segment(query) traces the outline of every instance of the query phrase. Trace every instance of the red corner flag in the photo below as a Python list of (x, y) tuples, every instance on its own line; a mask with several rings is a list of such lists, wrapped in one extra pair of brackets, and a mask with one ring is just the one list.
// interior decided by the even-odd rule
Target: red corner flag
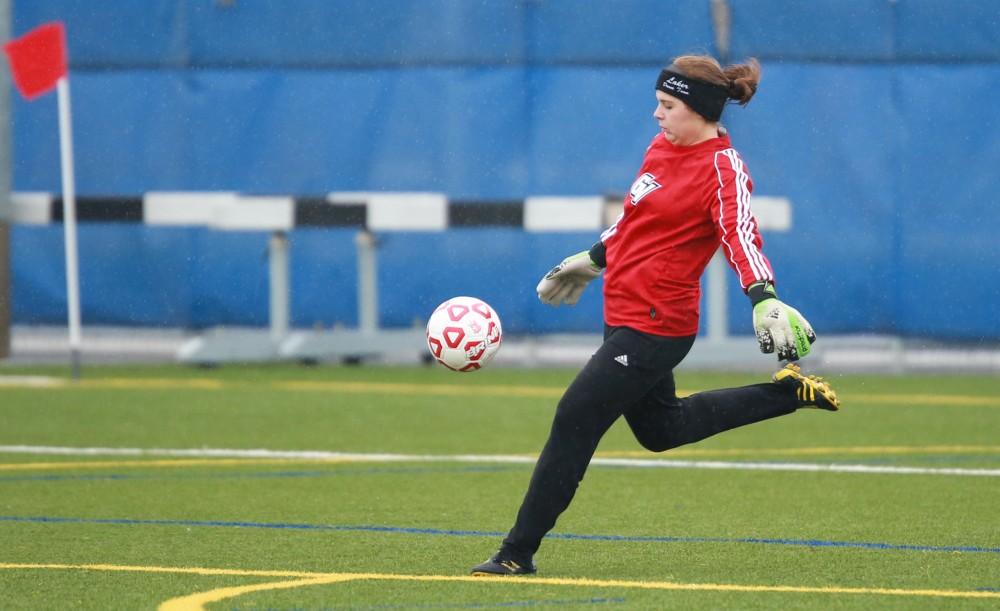
[(64, 25), (60, 22), (51, 22), (38, 27), (19, 38), (11, 41), (4, 45), (4, 50), (8, 56), (15, 85), (23, 96), (30, 100), (49, 91), (56, 86), (58, 80), (67, 74), (67, 57)]

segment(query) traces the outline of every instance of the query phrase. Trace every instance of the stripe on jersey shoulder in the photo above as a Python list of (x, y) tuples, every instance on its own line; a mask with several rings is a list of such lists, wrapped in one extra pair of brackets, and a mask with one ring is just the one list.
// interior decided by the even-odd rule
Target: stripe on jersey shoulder
[[(772, 279), (772, 274), (766, 261), (754, 242), (754, 232), (756, 225), (750, 203), (749, 176), (745, 170), (743, 162), (736, 149), (730, 148), (716, 152), (714, 161), (719, 182), (717, 193), (720, 205), (719, 225), (723, 233), (723, 240), (729, 251), (729, 257), (733, 267), (739, 271), (739, 267), (735, 262), (735, 254), (726, 238), (728, 233), (724, 223), (726, 208), (724, 194), (725, 182), (722, 176), (722, 168), (719, 163), (720, 154), (728, 161), (727, 169), (733, 172), (736, 204), (735, 223), (738, 241), (751, 270), (755, 277), (750, 280)], [(741, 283), (745, 286), (751, 282), (744, 282), (741, 274)]]

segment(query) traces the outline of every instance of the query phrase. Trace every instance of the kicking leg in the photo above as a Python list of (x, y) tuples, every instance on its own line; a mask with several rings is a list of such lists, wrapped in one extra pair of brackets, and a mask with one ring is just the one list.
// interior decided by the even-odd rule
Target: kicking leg
[(664, 377), (644, 399), (635, 405), (624, 415), (638, 441), (649, 450), (658, 452), (701, 440), (720, 432), (790, 413), (802, 407), (814, 407), (834, 411), (840, 406), (836, 395), (826, 382), (813, 376), (802, 376), (797, 365), (790, 365), (775, 374), (772, 382), (736, 388), (708, 391), (681, 398), (676, 397), (673, 376)]

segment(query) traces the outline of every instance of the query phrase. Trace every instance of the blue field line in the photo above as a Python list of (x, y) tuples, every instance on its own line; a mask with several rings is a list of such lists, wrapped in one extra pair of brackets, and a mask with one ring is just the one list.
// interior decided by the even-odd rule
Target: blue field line
[(230, 479), (308, 478), (353, 475), (406, 474), (443, 473), (470, 473), (499, 472), (526, 469), (524, 465), (475, 465), (471, 466), (445, 466), (346, 468), (329, 470), (263, 471), (257, 472), (235, 473), (128, 474), (122, 473), (98, 474), (49, 474), (0, 476), (0, 483), (37, 481), (44, 482), (85, 481), (169, 480)]
[[(492, 538), (506, 536), (505, 532), (491, 531), (401, 527), (374, 525), (341, 525), (236, 521), (171, 520), (112, 518), (88, 518), (33, 516), (0, 516), (0, 522), (57, 523), (127, 525), (250, 528), (288, 530), (354, 532), (367, 532), (440, 536), (475, 537), (488, 537)], [(766, 538), (687, 537), (671, 536), (639, 536), (557, 533), (551, 533), (545, 536), (550, 539), (627, 542), (672, 543), (711, 543), (843, 548), (904, 551), (939, 552), (951, 553), (956, 552), (1000, 554), (1000, 547), (960, 546), (945, 546), (848, 541), (835, 541), (815, 539)]]

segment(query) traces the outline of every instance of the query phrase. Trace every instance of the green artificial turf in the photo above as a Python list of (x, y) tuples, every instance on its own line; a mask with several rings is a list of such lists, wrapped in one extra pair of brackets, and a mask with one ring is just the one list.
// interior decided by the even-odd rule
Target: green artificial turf
[[(597, 457), (748, 463), (845, 464), (928, 470), (920, 473), (852, 473), (593, 465), (573, 502), (536, 557), (540, 575), (532, 580), (465, 580), (469, 567), (489, 556), (511, 524), (531, 473), (531, 463), (445, 459), (456, 454), (535, 456), (545, 440), (554, 406), (575, 371), (492, 369), (462, 376), (436, 368), (310, 367), (283, 365), (191, 369), (177, 366), (87, 367), (80, 383), (67, 383), (64, 368), (3, 368), (0, 380), (0, 445), (75, 448), (62, 455), (0, 451), (0, 590), (4, 608), (156, 608), (169, 599), (230, 587), (281, 583), (330, 574), (366, 574), (346, 581), (239, 593), (204, 605), (208, 609), (721, 609), (996, 609), (1000, 596), (1000, 380), (988, 377), (911, 377), (837, 376), (832, 380), (845, 406), (838, 414), (806, 410), (658, 455), (644, 452), (621, 422), (603, 439)], [(237, 449), (399, 454), (396, 461), (373, 457), (347, 462), (290, 457), (227, 458), (212, 455), (114, 454), (121, 448), (172, 450)], [(677, 378), (683, 393), (760, 381), (760, 376), (682, 373)], [(23, 376), (53, 376), (54, 385), (29, 386)]]

